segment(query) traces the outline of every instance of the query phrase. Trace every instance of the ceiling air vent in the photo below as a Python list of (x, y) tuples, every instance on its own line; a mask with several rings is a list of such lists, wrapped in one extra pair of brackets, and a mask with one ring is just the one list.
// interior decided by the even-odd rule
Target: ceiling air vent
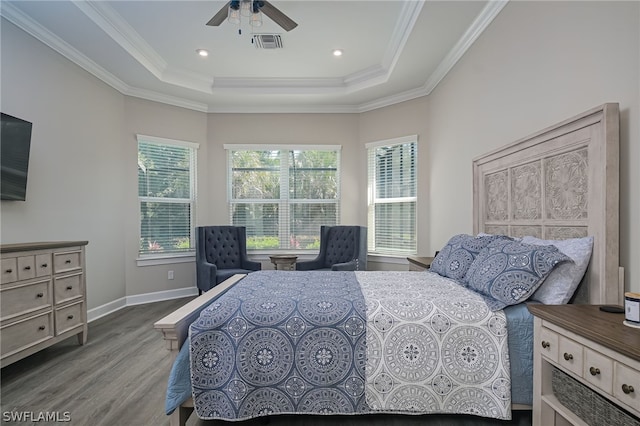
[(261, 49), (279, 49), (283, 47), (282, 44), (281, 36), (276, 34), (254, 34), (252, 41), (256, 48)]

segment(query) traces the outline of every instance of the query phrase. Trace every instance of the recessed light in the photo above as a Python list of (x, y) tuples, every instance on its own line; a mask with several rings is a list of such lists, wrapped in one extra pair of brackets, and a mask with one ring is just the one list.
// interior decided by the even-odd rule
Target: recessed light
[(336, 50), (332, 50), (334, 51), (332, 52), (334, 56), (338, 57), (343, 55), (343, 51), (340, 49), (334, 49)]
[(203, 49), (196, 49), (197, 54), (203, 57), (207, 57), (209, 53), (207, 50)]

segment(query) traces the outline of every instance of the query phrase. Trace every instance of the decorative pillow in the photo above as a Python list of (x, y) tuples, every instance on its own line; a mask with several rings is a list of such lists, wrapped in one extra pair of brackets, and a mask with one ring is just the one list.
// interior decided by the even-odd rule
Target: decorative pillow
[(564, 304), (568, 303), (579, 285), (586, 271), (591, 257), (594, 240), (592, 236), (562, 240), (543, 240), (530, 236), (525, 236), (522, 241), (525, 243), (539, 245), (553, 245), (566, 255), (571, 258), (573, 262), (564, 263), (555, 268), (530, 298), (545, 304)]
[(439, 252), (432, 262), (430, 268), (430, 272), (435, 272), (442, 276), (463, 282), (466, 274), (478, 253), (491, 242), (497, 239), (509, 237), (494, 235), (485, 235), (476, 237), (465, 234), (459, 234), (452, 237), (447, 243)]
[(533, 245), (507, 239), (498, 239), (490, 243), (482, 249), (469, 269), (465, 278), (469, 287), (483, 296), (490, 309), (494, 311), (522, 302), (530, 297), (557, 265), (571, 260), (554, 246), (550, 245)]

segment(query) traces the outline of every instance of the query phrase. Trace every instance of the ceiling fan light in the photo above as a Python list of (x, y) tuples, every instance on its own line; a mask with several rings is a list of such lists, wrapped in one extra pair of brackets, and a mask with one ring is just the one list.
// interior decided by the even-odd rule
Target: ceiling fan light
[(233, 4), (229, 6), (228, 17), (228, 21), (229, 23), (239, 25), (240, 23), (240, 9), (236, 8), (233, 8)]
[(251, 0), (242, 0), (240, 3), (240, 13), (241, 15), (246, 17), (251, 16), (253, 7), (253, 1)]
[(257, 13), (253, 13), (250, 18), (250, 25), (253, 27), (258, 27), (262, 26), (263, 22), (262, 17), (262, 13), (258, 11)]

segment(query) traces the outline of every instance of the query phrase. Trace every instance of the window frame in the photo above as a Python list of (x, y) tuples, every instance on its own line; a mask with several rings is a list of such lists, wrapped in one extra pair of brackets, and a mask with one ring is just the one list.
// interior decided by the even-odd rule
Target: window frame
[[(341, 224), (341, 217), (340, 210), (342, 202), (341, 195), (341, 156), (342, 146), (330, 144), (308, 144), (223, 144), (226, 151), (227, 169), (227, 204), (230, 224), (233, 225), (233, 204), (270, 204), (287, 205), (287, 211), (283, 211), (279, 206), (278, 219), (279, 248), (255, 249), (247, 247), (247, 252), (255, 255), (264, 254), (273, 254), (281, 252), (296, 253), (301, 254), (318, 252), (313, 249), (298, 249), (291, 247), (287, 247), (288, 237), (291, 233), (289, 218), (291, 213), (289, 206), (296, 204), (320, 204), (324, 203), (336, 205), (336, 225)], [(233, 199), (233, 171), (232, 156), (234, 151), (281, 151), (280, 158), (287, 158), (287, 163), (281, 162), (279, 175), (280, 187), (280, 197), (276, 199)], [(335, 152), (337, 157), (336, 172), (337, 187), (335, 201), (331, 199), (296, 199), (288, 197), (289, 183), (289, 173), (288, 160), (292, 151), (326, 151)], [(286, 235), (282, 231), (284, 226), (288, 231)], [(283, 198), (284, 193), (288, 196)], [(320, 229), (318, 227), (318, 236)]]
[(139, 196), (140, 189), (138, 185), (138, 232), (137, 241), (139, 242), (142, 237), (142, 220), (141, 213), (142, 203), (147, 202), (174, 204), (188, 204), (190, 209), (189, 222), (189, 250), (154, 252), (142, 252), (138, 246), (137, 253), (138, 266), (143, 266), (170, 263), (179, 263), (192, 261), (195, 255), (195, 233), (194, 229), (196, 217), (197, 193), (197, 157), (200, 144), (193, 142), (139, 134), (136, 135), (137, 145), (137, 153), (139, 156), (140, 150), (140, 142), (158, 145), (185, 148), (190, 151), (189, 168), (189, 198), (171, 198)]
[[(367, 152), (367, 173), (368, 195), (367, 209), (368, 225), (368, 255), (381, 256), (392, 258), (396, 257), (399, 258), (417, 254), (418, 240), (418, 169), (418, 135), (409, 135), (401, 137), (367, 143), (365, 145)], [(377, 174), (377, 166), (375, 162), (375, 153), (378, 148), (385, 147), (390, 147), (414, 143), (413, 174), (414, 196), (407, 197), (379, 198), (376, 196)], [(384, 204), (399, 203), (413, 203), (414, 209), (413, 227), (415, 231), (414, 240), (414, 246), (409, 250), (405, 250), (398, 248), (382, 247), (378, 246), (376, 239), (376, 219), (375, 215), (376, 206)]]

